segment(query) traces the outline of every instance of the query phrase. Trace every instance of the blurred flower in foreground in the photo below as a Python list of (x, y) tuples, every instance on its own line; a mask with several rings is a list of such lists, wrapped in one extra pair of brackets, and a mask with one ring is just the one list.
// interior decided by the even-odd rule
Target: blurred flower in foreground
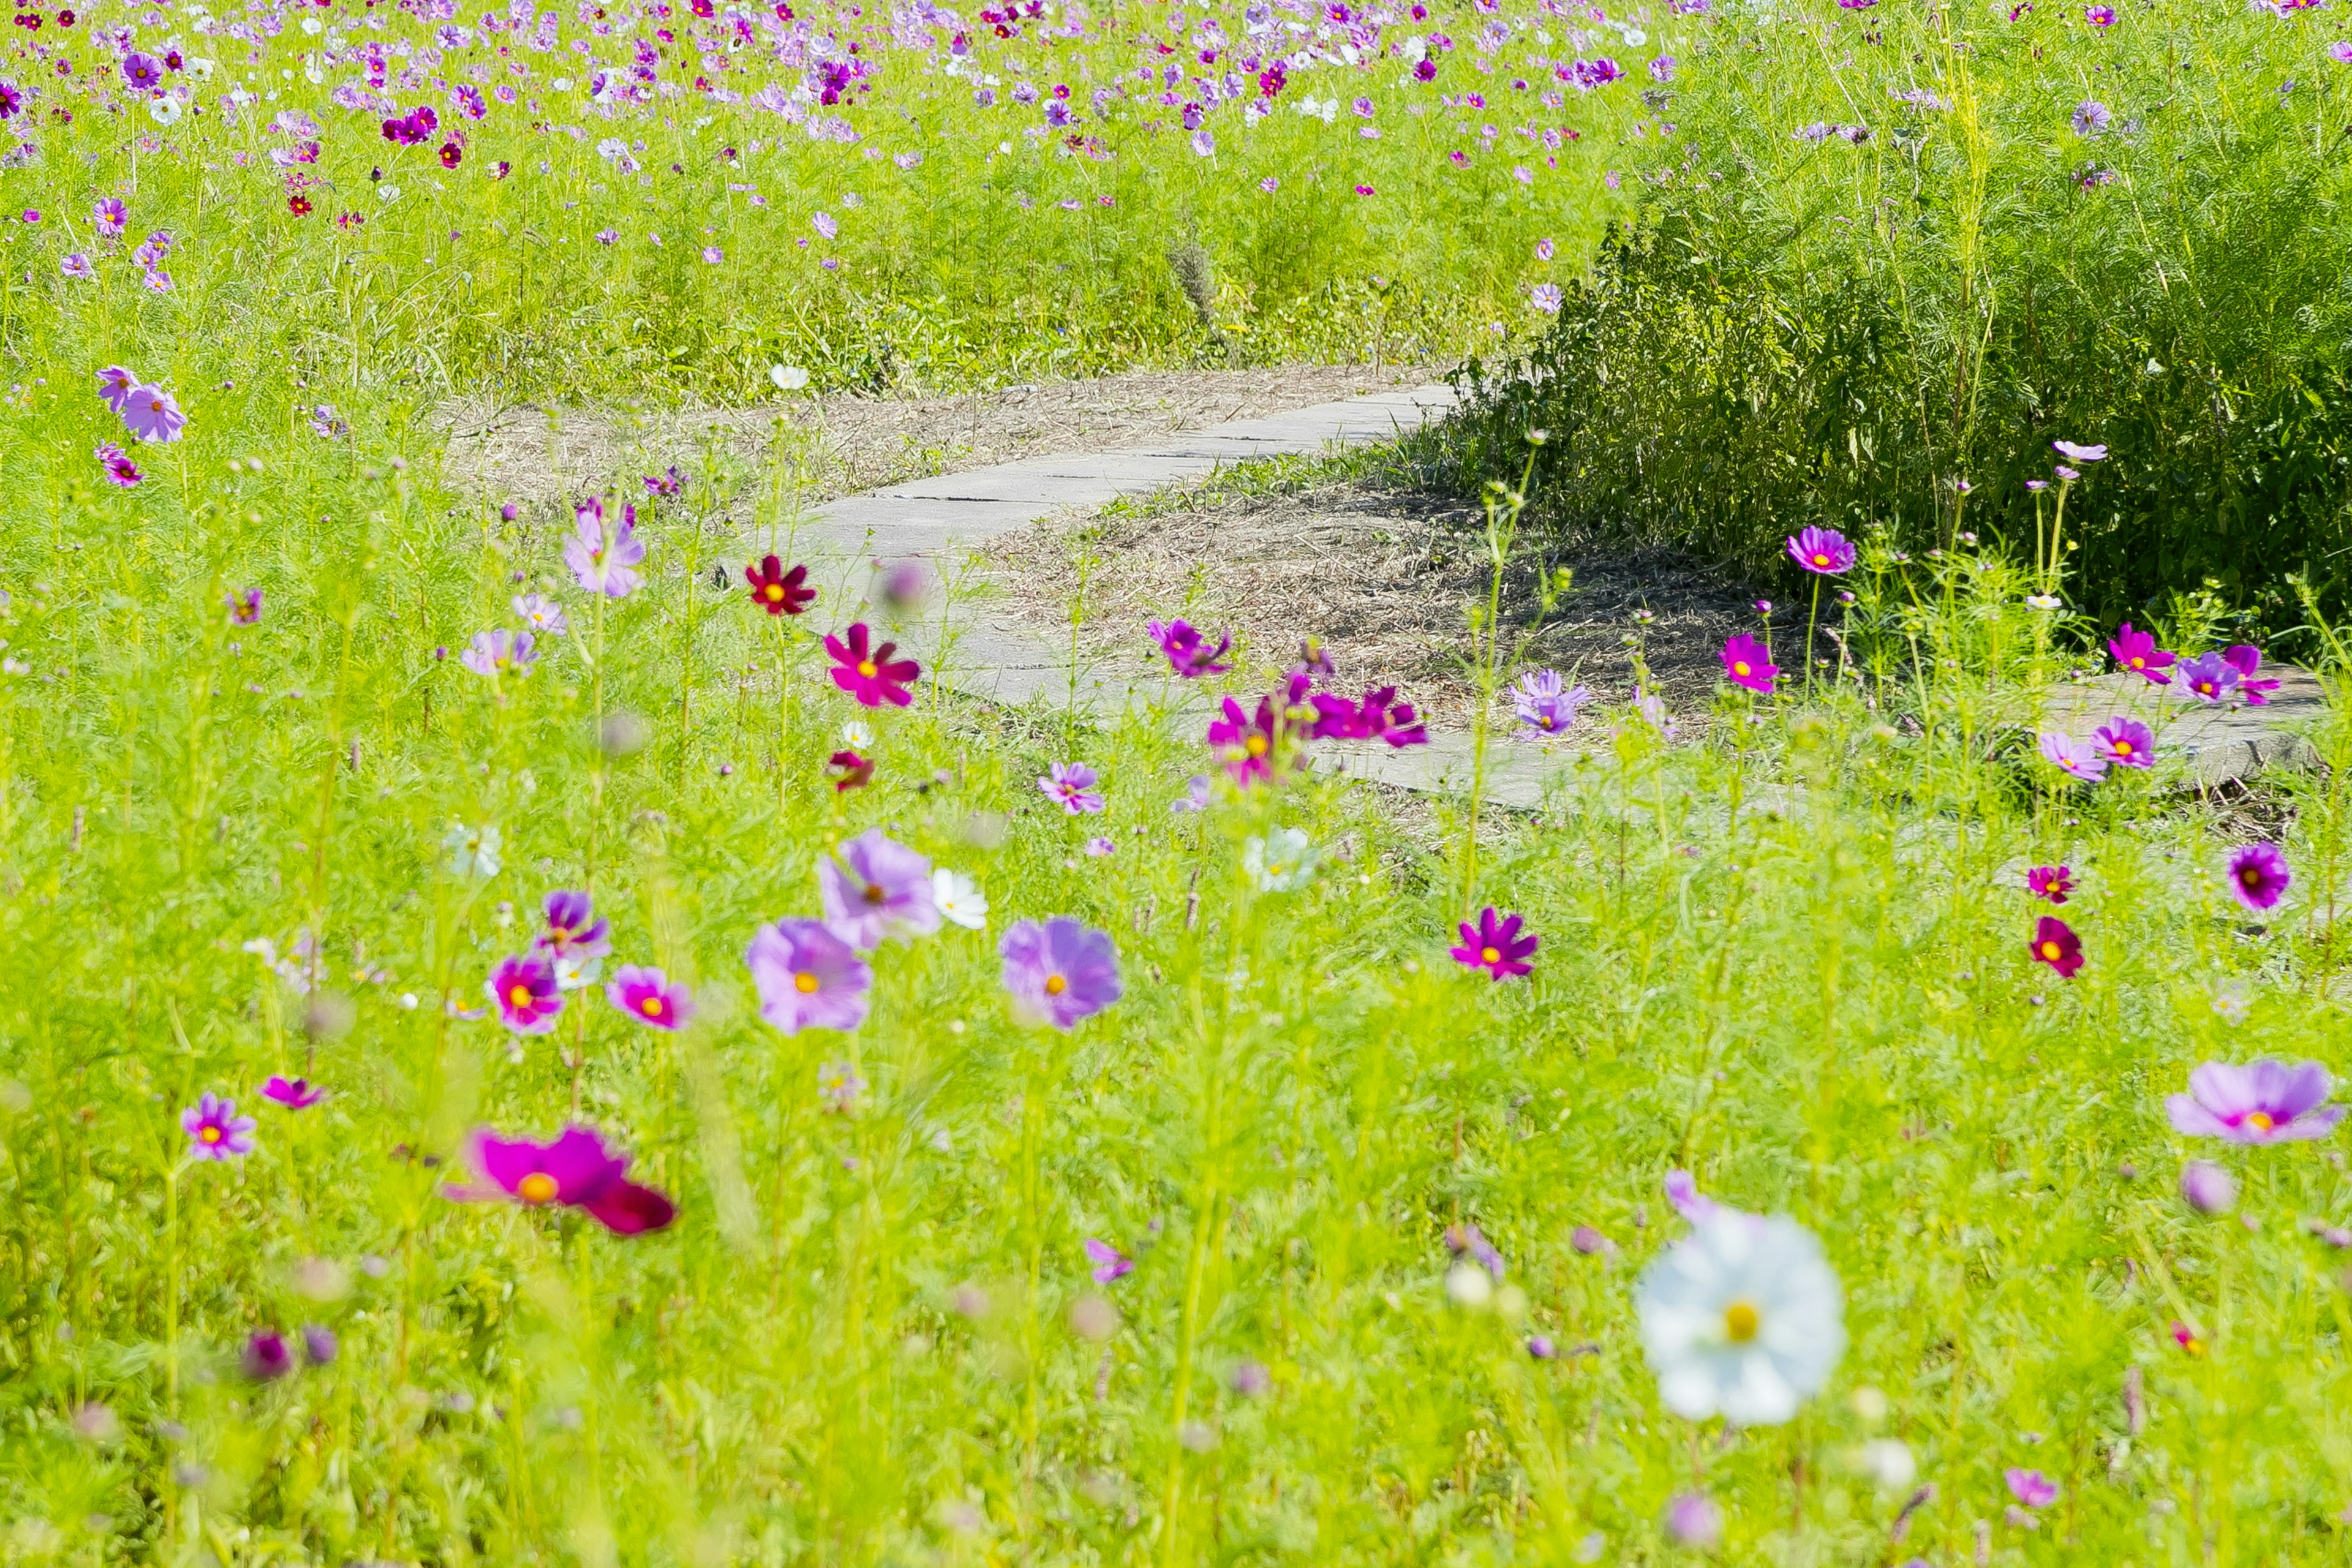
[(449, 854), (448, 869), (455, 875), (477, 875), (488, 878), (497, 876), (500, 868), (500, 832), (496, 826), (487, 825), (475, 829), (457, 822), (441, 841)]
[(1761, 1217), (1725, 1210), (1698, 1223), (1690, 1237), (1661, 1253), (1643, 1274), (1636, 1293), (1643, 1346), (1667, 1409), (1694, 1421), (1718, 1415), (1739, 1426), (1774, 1425), (1790, 1420), (1835, 1368), (1845, 1344), (1841, 1287), (1813, 1235), (1785, 1216)]
[(684, 985), (671, 982), (660, 968), (625, 965), (617, 970), (606, 987), (606, 998), (621, 1011), (642, 1024), (667, 1030), (674, 1030), (691, 1018), (694, 1010), (691, 996)]
[(2185, 1163), (2181, 1172), (2179, 1186), (2183, 1199), (2197, 1212), (2209, 1215), (2228, 1213), (2234, 1205), (2238, 1195), (2235, 1179), (2221, 1166), (2206, 1161), (2193, 1160)]
[(759, 930), (745, 954), (760, 1000), (761, 1019), (789, 1036), (812, 1026), (846, 1031), (856, 1028), (866, 1018), (873, 973), (854, 947), (823, 921), (788, 918)]
[(1091, 1277), (1098, 1284), (1107, 1285), (1131, 1272), (1135, 1266), (1132, 1259), (1107, 1242), (1090, 1237), (1084, 1239), (1083, 1248), (1089, 1261)]
[(630, 1235), (663, 1228), (676, 1216), (672, 1201), (656, 1190), (624, 1179), (628, 1159), (609, 1151), (598, 1132), (577, 1124), (569, 1126), (551, 1142), (501, 1139), (488, 1128), (478, 1129), (469, 1141), (467, 1160), (480, 1180), (471, 1184), (444, 1185), (444, 1195), (461, 1202), (509, 1198), (531, 1208), (555, 1205), (579, 1207), (617, 1234)]
[(272, 1075), (260, 1089), (263, 1098), (289, 1110), (299, 1110), (316, 1104), (325, 1097), (325, 1091), (302, 1078), (289, 1079), (281, 1075)]
[(1700, 1550), (1710, 1550), (1719, 1542), (1723, 1527), (1721, 1510), (1711, 1500), (1701, 1494), (1686, 1493), (1675, 1497), (1668, 1505), (1665, 1526), (1669, 1537), (1678, 1544)]
[(1108, 935), (1067, 916), (1057, 916), (1042, 922), (1023, 920), (1008, 930), (1000, 942), (1003, 984), (1012, 996), (1015, 1013), (1023, 1021), (1066, 1029), (1118, 1000), (1122, 991), (1113, 942)]
[(240, 1369), (248, 1379), (257, 1382), (272, 1382), (282, 1378), (293, 1372), (294, 1364), (291, 1350), (283, 1335), (273, 1330), (257, 1330), (248, 1336), (240, 1357)]
[(1262, 892), (1289, 892), (1306, 886), (1312, 879), (1319, 854), (1304, 831), (1294, 827), (1278, 828), (1264, 837), (1254, 836), (1244, 841), (1243, 868), (1255, 888)]
[(820, 862), (818, 869), (821, 900), (827, 924), (861, 951), (870, 951), (887, 938), (927, 935), (938, 931), (941, 919), (934, 899), (930, 862), (919, 853), (889, 838), (877, 827), (841, 846), (835, 856)]
[(2206, 1061), (2190, 1073), (2189, 1093), (2168, 1096), (2166, 1109), (2175, 1130), (2187, 1135), (2214, 1137), (2242, 1144), (2265, 1144), (2327, 1136), (2346, 1112), (2346, 1107), (2328, 1103), (2330, 1076), (2319, 1062), (2306, 1061), (2295, 1066), (2266, 1058), (2242, 1065)]

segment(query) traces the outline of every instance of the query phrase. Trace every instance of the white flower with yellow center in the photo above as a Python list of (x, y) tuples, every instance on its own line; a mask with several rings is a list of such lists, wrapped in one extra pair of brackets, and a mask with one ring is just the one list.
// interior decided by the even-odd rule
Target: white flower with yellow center
[(1718, 1415), (1740, 1426), (1787, 1423), (1834, 1370), (1845, 1345), (1841, 1286), (1813, 1235), (1785, 1216), (1762, 1217), (1723, 1209), (1698, 1224), (1690, 1237), (1662, 1253), (1644, 1271), (1636, 1290), (1643, 1352), (1659, 1379), (1661, 1401), (1674, 1413), (1694, 1421)]

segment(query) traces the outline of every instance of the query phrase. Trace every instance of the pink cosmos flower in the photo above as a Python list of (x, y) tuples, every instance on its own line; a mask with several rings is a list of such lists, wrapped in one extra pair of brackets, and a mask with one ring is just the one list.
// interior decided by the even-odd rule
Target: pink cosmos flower
[(325, 1097), (325, 1090), (310, 1084), (306, 1079), (299, 1078), (289, 1079), (281, 1075), (272, 1075), (260, 1090), (264, 1098), (289, 1110), (299, 1110), (316, 1104)]
[(164, 444), (179, 439), (186, 418), (169, 392), (158, 386), (142, 384), (131, 389), (119, 412), (134, 438)]
[(466, 668), (488, 679), (506, 673), (527, 675), (537, 658), (536, 640), (529, 631), (512, 632), (501, 628), (477, 632), (459, 658)]
[(2270, 693), (2277, 689), (2281, 683), (2276, 678), (2258, 678), (2263, 655), (2259, 649), (2250, 645), (2233, 645), (2221, 650), (2219, 657), (2239, 673), (2238, 692), (2250, 706), (2268, 705)]
[(1210, 647), (1202, 633), (1181, 618), (1166, 623), (1153, 619), (1147, 627), (1160, 647), (1174, 675), (1189, 679), (1226, 672), (1231, 667), (1222, 660), (1231, 648), (1231, 634), (1223, 634), (1214, 648)]
[(1090, 1272), (1095, 1283), (1108, 1285), (1131, 1272), (1135, 1266), (1133, 1260), (1108, 1243), (1090, 1237), (1084, 1240), (1083, 1247), (1091, 1266)]
[(504, 1026), (520, 1035), (543, 1035), (552, 1031), (564, 1005), (554, 965), (538, 952), (503, 958), (492, 970), (484, 986), (498, 1008)]
[(2087, 742), (2079, 742), (2063, 732), (2042, 732), (2039, 738), (2039, 750), (2044, 758), (2068, 775), (2087, 782), (2097, 782), (2105, 776), (2108, 765), (2105, 758)]
[(2055, 1500), (2059, 1491), (2054, 1483), (2037, 1469), (2012, 1468), (2006, 1470), (2004, 1478), (2009, 1489), (2019, 1503), (2030, 1508), (2044, 1507)]
[(1486, 970), (1494, 981), (1529, 973), (1533, 965), (1525, 961), (1538, 950), (1541, 938), (1532, 933), (1519, 935), (1524, 918), (1515, 913), (1503, 918), (1492, 905), (1483, 909), (1475, 924), (1465, 921), (1458, 926), (1462, 945), (1450, 948), (1450, 956), (1466, 968)]
[(1024, 1021), (1066, 1030), (1117, 1001), (1122, 993), (1114, 942), (1108, 935), (1068, 917), (1055, 916), (1044, 922), (1021, 921), (1009, 929), (1000, 942), (1003, 984), (1013, 998), (1014, 1014)]
[(2168, 685), (2171, 679), (2170, 670), (2176, 660), (2176, 654), (2158, 648), (2152, 634), (2136, 630), (2128, 621), (2122, 623), (2107, 647), (2120, 668), (2140, 674), (2152, 684)]
[(179, 1121), (189, 1141), (190, 1154), (196, 1159), (221, 1162), (249, 1155), (255, 1146), (253, 1134), (257, 1125), (254, 1118), (236, 1116), (235, 1101), (219, 1098), (207, 1091), (201, 1096), (197, 1105), (184, 1109)]
[(2081, 939), (2065, 921), (2053, 916), (2040, 917), (2029, 945), (2030, 954), (2035, 962), (2046, 964), (2061, 978), (2070, 978), (2084, 965)]
[(2155, 738), (2148, 726), (2136, 720), (2118, 716), (2094, 731), (2093, 742), (2095, 753), (2100, 760), (2112, 764), (2143, 769), (2152, 767), (2155, 754)]
[(923, 855), (889, 838), (881, 829), (874, 827), (841, 847), (837, 856), (822, 861), (817, 870), (825, 924), (861, 951), (870, 951), (889, 936), (925, 936), (939, 931), (942, 917), (936, 901), (931, 863)]
[(864, 706), (876, 707), (887, 703), (903, 708), (913, 700), (908, 686), (920, 676), (920, 665), (913, 659), (894, 659), (897, 647), (893, 641), (870, 646), (870, 634), (865, 622), (852, 624), (844, 638), (827, 635), (823, 643), (835, 663), (829, 673), (835, 686)]
[(2221, 703), (2231, 696), (2241, 678), (2237, 668), (2217, 653), (2209, 653), (2193, 658), (2181, 660), (2174, 672), (2180, 683), (2199, 700), (2208, 703)]
[(144, 476), (119, 445), (103, 441), (94, 450), (93, 456), (101, 464), (110, 483), (126, 489), (139, 484)]
[(2054, 867), (2035, 867), (2027, 872), (2027, 887), (2031, 896), (2044, 899), (2054, 906), (2065, 904), (2074, 886), (2071, 868), (2062, 865)]
[(597, 1131), (574, 1124), (548, 1143), (502, 1139), (487, 1128), (478, 1129), (469, 1139), (467, 1158), (479, 1181), (472, 1184), (444, 1185), (445, 1196), (464, 1202), (506, 1197), (530, 1208), (556, 1205), (581, 1208), (617, 1235), (634, 1235), (667, 1226), (676, 1215), (675, 1203), (658, 1191), (625, 1179), (627, 1157), (611, 1152)]
[[(2196, 1212), (2209, 1215), (2225, 1213), (2234, 1206), (2238, 1195), (2236, 1182), (2228, 1171), (2210, 1162), (2191, 1159), (2183, 1165), (2179, 1184), (2182, 1196)], [(2197, 1345), (2193, 1335), (2181, 1340), (2184, 1348), (2196, 1354)]]
[(1805, 571), (1820, 575), (1840, 574), (1852, 568), (1857, 557), (1854, 548), (1840, 531), (1809, 526), (1786, 541), (1786, 551), (1790, 557)]
[(1768, 696), (1772, 693), (1779, 670), (1770, 661), (1769, 649), (1761, 643), (1745, 634), (1737, 634), (1727, 640), (1720, 656), (1727, 678), (1733, 684)]
[(591, 497), (575, 508), (576, 536), (566, 544), (564, 557), (581, 588), (614, 598), (625, 597), (641, 586), (642, 575), (635, 569), (646, 559), (646, 545), (635, 536), (635, 505), (625, 505), (616, 527), (606, 517), (602, 497)]
[(760, 929), (745, 954), (760, 1000), (761, 1019), (788, 1036), (814, 1026), (847, 1032), (860, 1026), (866, 1016), (873, 973), (850, 942), (822, 921), (789, 918)]
[(678, 1028), (691, 1018), (695, 1010), (691, 995), (684, 985), (671, 983), (660, 968), (623, 965), (606, 985), (606, 996), (614, 1007), (641, 1024), (667, 1031)]
[(1272, 698), (1260, 698), (1254, 718), (1244, 710), (1236, 700), (1229, 696), (1222, 700), (1222, 718), (1210, 723), (1206, 742), (1216, 750), (1233, 780), (1244, 786), (1276, 780), (1287, 771), (1293, 748), (1287, 724), (1276, 711)]
[(2243, 846), (2232, 853), (2228, 863), (2228, 885), (2232, 897), (2249, 910), (2259, 912), (2274, 908), (2292, 881), (2289, 867), (2281, 850), (2275, 845), (2258, 843)]
[(1051, 763), (1049, 774), (1037, 779), (1037, 785), (1046, 797), (1059, 805), (1068, 816), (1101, 813), (1105, 808), (1105, 797), (1094, 789), (1098, 776), (1093, 768), (1081, 763)]
[(2243, 1145), (2316, 1139), (2328, 1134), (2347, 1112), (2344, 1106), (2327, 1103), (2331, 1079), (2324, 1066), (2313, 1060), (2293, 1066), (2268, 1058), (2243, 1065), (2207, 1062), (2191, 1071), (2189, 1093), (2168, 1096), (2166, 1109), (2174, 1130), (2189, 1136), (2213, 1137)]

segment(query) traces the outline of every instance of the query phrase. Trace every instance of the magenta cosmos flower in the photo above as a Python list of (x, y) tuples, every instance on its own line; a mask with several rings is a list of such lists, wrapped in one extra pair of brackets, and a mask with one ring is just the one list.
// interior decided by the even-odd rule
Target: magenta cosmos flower
[(2027, 888), (2032, 896), (2043, 899), (2054, 905), (2064, 905), (2074, 886), (2071, 868), (2062, 865), (2054, 867), (2035, 867), (2027, 872)]
[(109, 482), (121, 488), (131, 488), (142, 482), (143, 474), (120, 446), (112, 442), (102, 442), (94, 448), (93, 456), (102, 467)]
[(444, 1186), (445, 1195), (462, 1201), (507, 1198), (533, 1208), (555, 1205), (580, 1208), (618, 1235), (634, 1235), (667, 1226), (676, 1215), (676, 1205), (662, 1192), (625, 1179), (627, 1157), (612, 1152), (597, 1131), (572, 1124), (550, 1143), (502, 1139), (487, 1128), (478, 1129), (469, 1139), (468, 1162), (480, 1179), (476, 1184)]
[(555, 967), (545, 956), (536, 951), (502, 959), (491, 971), (485, 988), (498, 1008), (504, 1026), (520, 1035), (542, 1035), (552, 1031), (563, 1005)]
[(532, 942), (533, 950), (558, 958), (591, 959), (607, 956), (612, 952), (608, 922), (594, 916), (592, 895), (584, 890), (559, 889), (547, 894), (542, 908), (544, 929)]
[(2117, 633), (2110, 641), (2108, 647), (2119, 668), (2139, 674), (2152, 684), (2168, 685), (2171, 679), (2170, 671), (2177, 659), (2174, 653), (2158, 648), (2152, 634), (2137, 630), (2127, 621), (2121, 624)]
[(131, 390), (120, 412), (131, 435), (142, 441), (166, 443), (179, 439), (186, 419), (170, 393), (160, 386), (142, 384)]
[(669, 981), (662, 970), (654, 967), (623, 966), (617, 970), (606, 988), (606, 996), (613, 1005), (641, 1024), (666, 1030), (675, 1030), (689, 1020), (694, 1011), (691, 996), (685, 986)]
[(1525, 961), (1538, 950), (1541, 938), (1532, 933), (1520, 935), (1524, 918), (1516, 913), (1502, 917), (1493, 906), (1483, 909), (1476, 922), (1463, 921), (1458, 928), (1462, 944), (1449, 949), (1451, 956), (1465, 967), (1486, 970), (1495, 981), (1530, 973), (1532, 964)]
[(2056, 1485), (2037, 1469), (2011, 1468), (2005, 1471), (2004, 1479), (2010, 1490), (2018, 1502), (2029, 1508), (2046, 1507), (2057, 1498), (2058, 1491)]
[(2180, 661), (2174, 672), (2179, 681), (2199, 700), (2209, 703), (2221, 703), (2231, 696), (2241, 678), (2237, 669), (2218, 653), (2208, 654)]
[(1852, 568), (1856, 559), (1855, 548), (1842, 533), (1834, 530), (1809, 527), (1786, 541), (1787, 554), (1806, 572), (1821, 575), (1840, 574)]
[(1090, 1274), (1097, 1284), (1108, 1285), (1131, 1272), (1135, 1266), (1133, 1260), (1110, 1244), (1096, 1238), (1089, 1237), (1083, 1240), (1083, 1248), (1090, 1266)]
[(2250, 706), (2267, 705), (2270, 693), (2277, 689), (2281, 683), (2276, 678), (2258, 678), (2263, 656), (2259, 649), (2250, 645), (2233, 645), (2221, 650), (2220, 657), (2239, 673), (2238, 692)]
[(2220, 1138), (2238, 1144), (2263, 1144), (2319, 1138), (2330, 1132), (2345, 1113), (2345, 1107), (2327, 1103), (2331, 1082), (2325, 1068), (2314, 1060), (2293, 1066), (2267, 1058), (2244, 1065), (2207, 1062), (2191, 1071), (2189, 1092), (2167, 1098), (2168, 1115), (2175, 1130), (2186, 1135)]
[(835, 663), (829, 674), (835, 686), (866, 708), (888, 704), (905, 708), (912, 701), (908, 686), (919, 677), (920, 666), (916, 660), (893, 658), (898, 647), (894, 641), (871, 645), (869, 629), (864, 622), (854, 623), (843, 637), (826, 636), (823, 643)]
[(281, 1075), (272, 1075), (261, 1089), (262, 1097), (289, 1110), (299, 1110), (316, 1104), (325, 1097), (324, 1089), (312, 1085), (304, 1078), (288, 1079)]
[(1222, 700), (1222, 717), (1210, 724), (1206, 738), (1236, 784), (1246, 786), (1275, 779), (1288, 769), (1287, 726), (1270, 698), (1260, 698), (1254, 716), (1244, 710), (1236, 700), (1229, 696)]
[(931, 863), (919, 853), (890, 839), (880, 828), (871, 829), (840, 847), (837, 856), (820, 863), (818, 876), (826, 924), (860, 951), (871, 951), (890, 936), (925, 936), (938, 931), (942, 918), (935, 898)]
[(1099, 776), (1093, 768), (1081, 763), (1051, 763), (1049, 774), (1036, 780), (1041, 792), (1072, 816), (1098, 813), (1105, 809), (1105, 797), (1094, 789)]
[(1150, 621), (1148, 629), (1159, 645), (1174, 675), (1189, 679), (1226, 672), (1231, 667), (1221, 660), (1231, 649), (1231, 634), (1223, 635), (1214, 648), (1209, 647), (1202, 634), (1181, 618), (1167, 623)]
[(2242, 847), (2231, 854), (2228, 865), (2228, 886), (2232, 896), (2250, 911), (2269, 910), (2277, 904), (2293, 879), (2285, 858), (2277, 847), (2264, 842)]
[(2061, 978), (2070, 978), (2083, 967), (2084, 962), (2081, 940), (2065, 921), (2053, 916), (2040, 917), (2029, 944), (2030, 953), (2034, 961), (2046, 964)]
[(872, 972), (849, 942), (822, 921), (789, 917), (758, 931), (746, 953), (764, 1021), (788, 1036), (813, 1026), (850, 1032), (860, 1026), (867, 1015)]
[(1313, 731), (1314, 738), (1341, 740), (1381, 740), (1395, 749), (1428, 742), (1426, 728), (1411, 704), (1397, 700), (1397, 688), (1390, 686), (1369, 689), (1359, 703), (1332, 693), (1318, 693), (1312, 697), (1312, 706), (1318, 717)]
[(625, 505), (617, 526), (606, 518), (603, 498), (592, 496), (575, 508), (575, 536), (565, 546), (564, 558), (581, 588), (614, 598), (625, 597), (641, 586), (642, 575), (635, 569), (646, 559), (646, 546), (635, 536), (635, 506)]
[(1743, 633), (1735, 635), (1727, 640), (1720, 656), (1727, 678), (1732, 684), (1766, 695), (1771, 694), (1779, 670), (1770, 661), (1769, 649), (1763, 644)]
[(1110, 937), (1069, 917), (1057, 916), (1042, 922), (1023, 920), (1009, 929), (1000, 942), (1003, 984), (1012, 996), (1015, 1013), (1023, 1021), (1066, 1029), (1116, 1002), (1122, 994), (1115, 947)]
[(250, 587), (240, 590), (232, 590), (226, 595), (225, 602), (233, 624), (239, 626), (250, 626), (257, 624), (261, 617), (264, 595), (260, 587)]
[(236, 1116), (235, 1101), (205, 1092), (196, 1105), (184, 1110), (179, 1122), (189, 1141), (191, 1156), (198, 1159), (220, 1162), (248, 1155), (255, 1146), (253, 1136), (257, 1122), (252, 1118)]
[(2097, 729), (2093, 735), (2093, 752), (2102, 761), (2115, 765), (2143, 768), (2152, 767), (2155, 752), (2155, 738), (2149, 727), (2138, 721), (2118, 716)]

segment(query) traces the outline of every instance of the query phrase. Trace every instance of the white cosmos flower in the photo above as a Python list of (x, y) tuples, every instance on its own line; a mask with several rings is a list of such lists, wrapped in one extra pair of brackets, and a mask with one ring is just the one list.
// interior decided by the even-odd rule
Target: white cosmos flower
[(165, 96), (150, 100), (148, 107), (152, 118), (160, 124), (168, 126), (176, 122), (182, 116), (182, 106), (175, 98)]
[(874, 733), (870, 726), (860, 721), (853, 720), (843, 724), (840, 732), (844, 743), (852, 748), (862, 750), (873, 744)]
[(455, 822), (442, 841), (444, 848), (449, 852), (448, 870), (457, 876), (475, 875), (488, 878), (497, 876), (500, 868), (501, 833), (496, 826), (486, 825), (478, 829)]
[(941, 867), (932, 873), (934, 901), (940, 914), (949, 921), (971, 930), (985, 929), (990, 905), (976, 882), (962, 874)]
[(1312, 878), (1319, 853), (1300, 828), (1281, 828), (1264, 837), (1251, 837), (1244, 844), (1244, 867), (1257, 889), (1267, 892), (1288, 892), (1305, 886)]
[(771, 367), (770, 378), (780, 391), (795, 392), (804, 389), (809, 384), (808, 372), (801, 367), (778, 364)]
[(1636, 1291), (1643, 1344), (1667, 1408), (1690, 1420), (1719, 1415), (1741, 1426), (1787, 1423), (1828, 1378), (1845, 1348), (1841, 1286), (1813, 1235), (1786, 1216), (1761, 1217), (1724, 1209), (1705, 1218), (1687, 1239), (1666, 1249), (1645, 1269)]
[(599, 977), (602, 960), (569, 953), (553, 959), (552, 966), (560, 991), (571, 991), (582, 989), (595, 983)]

